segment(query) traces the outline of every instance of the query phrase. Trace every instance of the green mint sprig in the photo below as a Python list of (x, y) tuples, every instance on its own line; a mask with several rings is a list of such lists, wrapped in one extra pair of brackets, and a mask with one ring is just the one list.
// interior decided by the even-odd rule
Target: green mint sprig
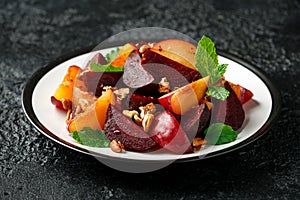
[(89, 146), (92, 147), (109, 147), (110, 143), (110, 142), (107, 138), (103, 130), (92, 129), (89, 127), (84, 127), (83, 129), (79, 131), (71, 132), (70, 135), (78, 142), (83, 145)]
[(108, 53), (107, 53), (105, 57), (108, 63), (112, 62), (118, 55), (120, 51), (120, 48), (117, 48), (112, 50)]
[(108, 64), (103, 65), (98, 63), (92, 62), (90, 66), (91, 70), (95, 72), (123, 72), (124, 68), (123, 70), (123, 67), (113, 67), (112, 65)]
[(231, 126), (223, 124), (224, 123), (212, 123), (204, 132), (205, 138), (208, 142), (210, 144), (216, 144), (218, 145), (232, 142), (232, 141), (236, 140), (237, 136), (238, 136), (236, 131), (233, 130)]
[(213, 86), (213, 84), (220, 80), (225, 72), (228, 65), (227, 64), (223, 64), (219, 65), (218, 60), (218, 55), (217, 55), (215, 46), (212, 40), (208, 37), (204, 35), (198, 43), (198, 44), (195, 57), (197, 70), (205, 77), (206, 76), (210, 76), (210, 84), (208, 88), (207, 95), (223, 101), (229, 96), (229, 91), (227, 91), (224, 87), (218, 86)]
[(94, 62), (91, 63), (90, 67), (92, 71), (99, 72), (123, 72), (123, 68), (121, 67), (115, 67), (110, 64), (118, 55), (121, 49), (117, 48), (112, 50), (108, 53), (107, 53), (105, 57), (108, 63), (109, 64), (101, 64)]

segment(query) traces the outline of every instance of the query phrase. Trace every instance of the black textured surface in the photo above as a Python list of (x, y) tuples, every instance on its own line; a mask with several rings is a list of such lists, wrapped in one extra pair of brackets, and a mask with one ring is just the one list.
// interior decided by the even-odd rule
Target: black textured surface
[[(0, 101), (0, 199), (142, 199), (205, 199), (300, 199), (300, 133), (299, 129), (300, 113), (300, 80), (300, 2), (296, 0), (276, 1), (268, 0), (264, 1), (256, 0), (245, 1), (235, 0), (185, 1), (116, 1), (43, 1), (30, 0), (0, 1), (0, 93), (2, 97)], [(275, 125), (266, 135), (246, 147), (223, 156), (197, 162), (177, 164), (149, 174), (129, 174), (116, 171), (103, 165), (93, 158), (58, 145), (36, 131), (26, 118), (21, 107), (21, 92), (28, 77), (36, 70), (49, 61), (64, 53), (77, 48), (100, 42), (112, 34), (132, 28), (143, 26), (160, 26), (180, 31), (197, 40), (205, 33), (214, 39), (218, 48), (239, 56), (257, 65), (269, 74), (277, 83), (281, 91), (283, 104), (280, 117)]]

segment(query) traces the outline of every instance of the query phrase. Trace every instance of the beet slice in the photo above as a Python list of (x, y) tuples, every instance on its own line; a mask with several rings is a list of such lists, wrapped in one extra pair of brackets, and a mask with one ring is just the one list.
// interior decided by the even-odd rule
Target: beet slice
[(149, 84), (154, 80), (153, 76), (146, 71), (144, 69), (141, 64), (141, 59), (138, 53), (134, 52), (132, 52), (128, 57), (125, 63), (124, 68), (123, 81), (128, 87), (133, 88), (139, 88)]
[[(149, 49), (148, 49), (144, 52), (142, 62), (144, 69), (154, 76), (154, 77), (156, 81), (154, 82), (158, 82), (160, 81), (162, 77), (167, 77), (167, 78), (170, 83), (172, 87), (181, 87), (187, 84), (202, 78), (201, 73), (196, 70), (192, 69), (174, 61), (161, 55), (154, 52)], [(175, 73), (170, 70), (170, 68), (172, 68), (178, 72), (180, 73)]]
[(96, 53), (98, 54), (95, 54), (87, 64), (85, 68), (86, 69), (90, 69), (90, 66), (92, 62), (94, 62), (100, 64), (107, 64), (107, 62), (105, 58), (101, 53)]
[(157, 98), (151, 97), (152, 96), (147, 96), (136, 94), (132, 94), (129, 98), (129, 110), (139, 110), (140, 105), (141, 106), (144, 106), (150, 103), (158, 104), (159, 103)]
[(203, 137), (203, 133), (204, 131), (209, 125), (211, 115), (211, 111), (208, 108), (205, 103), (198, 105), (183, 115), (180, 122), (182, 128), (185, 132), (190, 140), (192, 141), (196, 136), (199, 137)]
[(237, 96), (230, 86), (230, 85), (227, 80), (224, 84), (225, 89), (227, 89), (230, 93), (226, 100), (224, 101), (217, 100), (213, 98), (212, 97), (213, 107), (212, 116), (213, 122), (220, 122), (229, 125), (234, 129), (232, 130), (238, 130), (242, 125), (244, 121), (245, 117), (245, 113), (244, 111), (241, 103)]
[(96, 96), (101, 96), (102, 92), (104, 86), (110, 86), (114, 87), (119, 81), (122, 76), (123, 72), (101, 72), (87, 71), (82, 72), (78, 78), (78, 79), (83, 81), (85, 83), (88, 92), (92, 92)]
[(107, 119), (104, 128), (105, 133), (107, 137), (110, 141), (114, 140), (119, 141), (124, 145), (125, 149), (127, 149), (135, 151), (144, 151), (148, 150), (157, 146), (157, 143), (148, 135), (143, 131), (141, 127), (137, 125), (130, 119), (124, 115), (115, 107), (111, 105), (108, 107), (107, 114)]

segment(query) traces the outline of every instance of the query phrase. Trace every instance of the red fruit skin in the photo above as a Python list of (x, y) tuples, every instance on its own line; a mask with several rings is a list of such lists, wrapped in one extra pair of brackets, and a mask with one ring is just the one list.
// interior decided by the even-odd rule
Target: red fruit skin
[(171, 99), (173, 95), (176, 91), (174, 91), (169, 93), (168, 93), (159, 98), (158, 99), (159, 103), (167, 110), (172, 111), (171, 100)]
[(63, 110), (64, 110), (63, 106), (61, 101), (56, 99), (54, 96), (51, 96), (51, 103), (56, 106), (56, 108)]
[(232, 89), (227, 81), (223, 83), (226, 90), (227, 89), (230, 93), (230, 94), (225, 101), (215, 100), (217, 99), (212, 98), (213, 107), (212, 114), (212, 122), (217, 123), (215, 122), (220, 122), (229, 125), (234, 129), (232, 130), (238, 130), (242, 125), (244, 121), (245, 117), (245, 113), (243, 109), (241, 101), (239, 99), (235, 93)]
[(176, 119), (169, 111), (165, 111), (160, 113), (154, 119), (152, 128), (150, 132), (153, 139), (163, 148), (167, 149), (167, 150), (176, 154), (181, 154), (191, 152), (192, 150), (191, 144), (185, 133)]
[(250, 100), (251, 98), (252, 100), (253, 94), (250, 90), (249, 90), (241, 86), (240, 87), (240, 95), (241, 93), (240, 100), (242, 104), (244, 104)]
[(237, 97), (240, 101), (243, 105), (244, 104), (249, 101), (253, 97), (253, 93), (251, 91), (244, 87), (238, 84), (235, 84), (228, 81), (229, 84), (232, 90), (236, 93)]

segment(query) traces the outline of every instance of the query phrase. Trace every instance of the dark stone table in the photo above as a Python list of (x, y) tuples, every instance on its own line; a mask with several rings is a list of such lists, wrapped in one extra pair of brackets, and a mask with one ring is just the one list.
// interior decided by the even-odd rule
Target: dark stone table
[[(247, 1), (233, 0), (187, 1), (124, 1), (118, 0), (102, 1), (98, 0), (72, 1), (53, 1), (21, 0), (15, 1), (1, 0), (0, 5), (0, 108), (0, 199), (210, 199), (300, 199), (300, 89), (300, 1), (251, 0)], [(277, 83), (282, 97), (282, 109), (278, 120), (268, 133), (248, 146), (222, 156), (190, 163), (175, 164), (155, 172), (143, 174), (132, 174), (116, 171), (105, 166), (92, 157), (71, 150), (52, 141), (37, 131), (25, 116), (21, 106), (21, 94), (25, 84), (32, 73), (51, 60), (69, 51), (100, 42), (111, 35), (131, 28), (144, 26), (157, 26), (177, 30), (197, 40), (204, 34), (213, 38), (218, 48), (222, 50), (238, 56), (260, 67)]]

